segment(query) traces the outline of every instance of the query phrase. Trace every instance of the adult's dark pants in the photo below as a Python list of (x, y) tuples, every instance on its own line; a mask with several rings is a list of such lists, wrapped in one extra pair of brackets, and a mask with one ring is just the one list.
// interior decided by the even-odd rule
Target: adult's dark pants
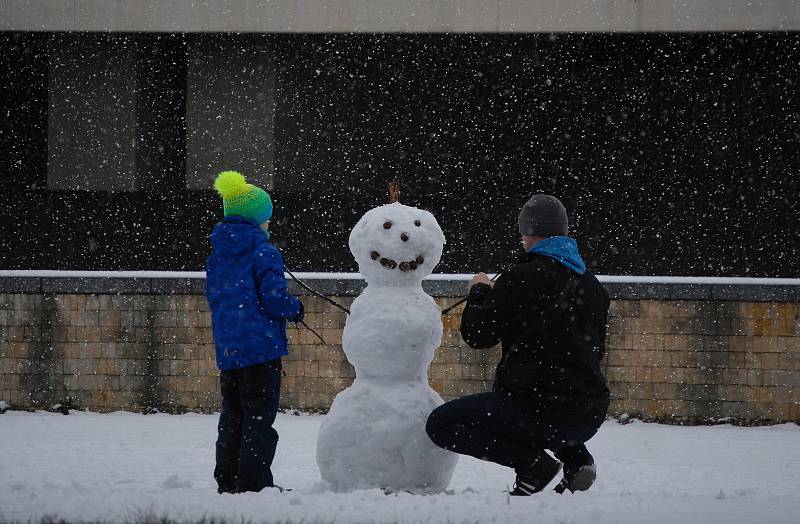
[(448, 402), (437, 408), (430, 415), (425, 429), (433, 442), (440, 447), (454, 452), (497, 463), (514, 469), (525, 469), (532, 465), (543, 450), (552, 450), (557, 458), (567, 466), (579, 466), (592, 463), (593, 459), (584, 445), (598, 430), (597, 423), (577, 424), (557, 423), (530, 412), (508, 393), (500, 392), (490, 392), (465, 397)]
[(214, 474), (220, 492), (230, 493), (261, 490), (274, 485), (271, 467), (278, 440), (278, 434), (272, 426), (278, 411), (282, 368), (280, 358), (265, 363), (240, 369), (220, 372), (222, 408), (218, 426), (218, 439), (216, 445), (216, 466)]

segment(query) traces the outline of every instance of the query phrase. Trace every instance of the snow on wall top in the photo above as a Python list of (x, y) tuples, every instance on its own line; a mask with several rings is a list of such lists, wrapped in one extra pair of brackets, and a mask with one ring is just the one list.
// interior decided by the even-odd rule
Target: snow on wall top
[[(598, 279), (604, 283), (639, 284), (723, 285), (758, 285), (800, 286), (800, 278), (772, 278), (661, 276), (638, 275), (634, 276), (608, 275), (598, 275)], [(201, 271), (192, 272), (174, 271), (71, 271), (49, 270), (0, 270), (0, 278), (97, 278), (182, 279), (205, 279), (205, 272)], [(314, 272), (294, 272), (295, 276), (302, 280), (363, 280), (362, 276), (358, 273)], [(424, 280), (441, 281), (469, 281), (474, 274), (450, 274), (438, 273), (427, 276)], [(286, 273), (286, 279), (291, 278)]]

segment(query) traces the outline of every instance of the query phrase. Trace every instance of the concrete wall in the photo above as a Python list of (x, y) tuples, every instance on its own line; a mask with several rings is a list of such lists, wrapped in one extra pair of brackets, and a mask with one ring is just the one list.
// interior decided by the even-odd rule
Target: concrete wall
[[(102, 410), (216, 411), (220, 404), (208, 307), (202, 292), (203, 280), (0, 278), (0, 398), (19, 408), (48, 408), (69, 398), (75, 407)], [(728, 286), (612, 283), (606, 285), (614, 299), (611, 310), (607, 354), (602, 363), (613, 395), (610, 414), (628, 413), (651, 419), (696, 422), (729, 417), (741, 421), (800, 421), (800, 286)], [(290, 353), (284, 360), (282, 405), (306, 409), (327, 409), (335, 395), (351, 383), (355, 373), (342, 352), (341, 337), (346, 315), (321, 299), (303, 295), (307, 322), (322, 335), (325, 345), (308, 330), (289, 329)], [(465, 345), (458, 332), (460, 309), (443, 318), (445, 333), (429, 373), (429, 384), (446, 399), (490, 390), (500, 348), (477, 352)], [(345, 305), (350, 304), (364, 282), (330, 280), (313, 282)], [(455, 302), (464, 282), (426, 282), (442, 308)]]
[(800, 29), (800, 2), (793, 0), (738, 1), (734, 0), (698, 0), (683, 2), (664, 0), (472, 0), (399, 1), (391, 0), (221, 0), (217, 1), (141, 0), (0, 0), (0, 30), (33, 31), (133, 31), (184, 32), (208, 31), (223, 32), (570, 32), (597, 31), (779, 31)]

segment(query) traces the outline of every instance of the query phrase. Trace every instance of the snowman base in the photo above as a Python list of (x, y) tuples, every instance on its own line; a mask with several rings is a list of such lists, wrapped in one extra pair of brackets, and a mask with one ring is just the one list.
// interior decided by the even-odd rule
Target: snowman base
[(322, 478), (335, 491), (378, 488), (389, 494), (404, 492), (416, 494), (441, 493), (448, 486), (458, 459), (457, 455), (441, 449), (431, 442), (425, 431), (425, 424), (431, 411), (442, 404), (442, 399), (423, 381), (388, 383), (359, 377), (352, 386), (338, 395), (334, 401), (328, 416), (321, 426), (317, 449), (317, 460)]

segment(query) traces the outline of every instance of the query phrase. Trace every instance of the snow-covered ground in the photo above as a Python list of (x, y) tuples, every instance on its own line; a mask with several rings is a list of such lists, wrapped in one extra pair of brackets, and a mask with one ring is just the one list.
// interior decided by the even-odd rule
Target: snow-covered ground
[(158, 415), (73, 413), (69, 416), (46, 413), (9, 412), (0, 416), (0, 521), (35, 521), (47, 515), (71, 521), (135, 521), (147, 516), (167, 517), (180, 521), (221, 518), (231, 521), (274, 521), (342, 523), (357, 522), (461, 522), (632, 523), (696, 522), (745, 523), (797, 523), (800, 507), (800, 425), (747, 428), (726, 426), (704, 427), (676, 427), (636, 422), (626, 425), (608, 421), (589, 445), (598, 462), (598, 481), (588, 493), (558, 495), (549, 490), (534, 497), (508, 499), (502, 492), (513, 480), (513, 473), (498, 466), (462, 456), (450, 487), (454, 494), (433, 496), (385, 495), (377, 490), (340, 494), (327, 491), (320, 480), (314, 457), (316, 437), (322, 417), (279, 415), (276, 425), (281, 437), (274, 469), (276, 481), (295, 490), (290, 493), (267, 493), (217, 496), (212, 476), (216, 415)]

